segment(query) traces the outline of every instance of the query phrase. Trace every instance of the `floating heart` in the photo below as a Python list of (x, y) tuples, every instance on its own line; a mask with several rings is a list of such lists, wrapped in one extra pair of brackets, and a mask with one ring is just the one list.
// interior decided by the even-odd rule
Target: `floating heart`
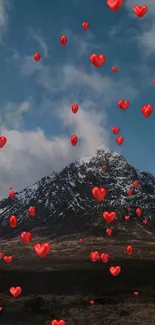
[(73, 135), (72, 135), (70, 140), (72, 145), (72, 146), (76, 146), (78, 142), (78, 138), (75, 134)]
[(129, 107), (130, 103), (129, 101), (121, 100), (119, 100), (118, 103), (119, 108), (123, 110), (125, 110)]
[(118, 70), (119, 69), (115, 66), (113, 66), (112, 69), (113, 72), (117, 72)]
[(30, 206), (28, 209), (28, 213), (32, 216), (34, 216), (36, 213), (36, 207), (34, 206)]
[(120, 132), (120, 128), (118, 127), (112, 127), (112, 132), (116, 135)]
[(142, 209), (141, 208), (137, 208), (136, 211), (137, 216), (141, 216), (142, 214)]
[(32, 239), (32, 234), (29, 232), (23, 232), (21, 233), (21, 237), (22, 241), (26, 244), (29, 244)]
[(108, 228), (107, 227), (106, 232), (108, 235), (109, 236), (111, 236), (113, 231), (111, 230), (113, 229)]
[(121, 271), (121, 270), (120, 266), (114, 266), (116, 267), (111, 266), (109, 270), (110, 270), (110, 272), (113, 276), (117, 276)]
[(91, 54), (90, 59), (91, 62), (94, 66), (99, 68), (100, 67), (104, 64), (106, 60), (106, 56), (103, 54), (99, 55), (95, 54)]
[(38, 62), (39, 62), (41, 57), (39, 53), (34, 53), (34, 55), (33, 56), (35, 61)]
[(82, 24), (82, 28), (86, 30), (89, 29), (89, 23), (87, 22), (83, 22)]
[(116, 139), (117, 144), (119, 145), (123, 144), (124, 140), (124, 137), (122, 136), (118, 136)]
[(90, 303), (91, 305), (94, 304), (94, 300), (90, 300)]
[(104, 188), (95, 187), (92, 189), (92, 193), (94, 197), (97, 201), (102, 201), (105, 197), (107, 193), (107, 190)]
[(47, 255), (49, 252), (51, 248), (49, 243), (45, 243), (41, 244), (38, 243), (34, 245), (34, 249), (35, 251), (39, 257), (43, 257)]
[(116, 212), (112, 211), (113, 212), (108, 212), (106, 210), (103, 214), (104, 219), (108, 222), (112, 222), (114, 220), (116, 216)]
[(72, 107), (72, 111), (75, 115), (77, 113), (79, 109), (79, 105), (77, 104), (73, 104)]
[(9, 191), (9, 196), (13, 199), (15, 196), (15, 194), (12, 190), (10, 193)]
[(12, 287), (10, 288), (10, 292), (14, 298), (15, 297), (16, 297), (20, 295), (22, 291), (22, 290), (20, 286), (16, 286), (18, 287)]
[(60, 43), (63, 47), (64, 46), (67, 44), (67, 37), (64, 35), (63, 34), (60, 38)]
[(137, 17), (138, 16), (140, 18), (144, 16), (147, 12), (148, 11), (148, 7), (146, 5), (142, 5), (140, 6), (136, 5), (133, 7), (133, 11)]
[(102, 253), (101, 256), (101, 258), (102, 262), (107, 263), (109, 260), (110, 256), (106, 253)]
[(130, 220), (130, 216), (125, 216), (125, 218), (124, 216), (125, 220), (128, 220), (126, 221)]
[(99, 261), (100, 259), (100, 255), (98, 251), (95, 251), (90, 253), (90, 258), (92, 261), (93, 262)]
[(115, 12), (116, 11), (120, 9), (124, 2), (124, 0), (107, 0), (107, 4), (110, 9)]
[(12, 258), (13, 260), (12, 256), (4, 256), (3, 260), (4, 258), (4, 260), (7, 264), (12, 262)]
[(153, 110), (153, 106), (151, 104), (147, 104), (147, 105), (142, 106), (141, 110), (144, 117), (146, 118), (150, 117), (151, 113), (152, 115)]
[(136, 188), (136, 190), (139, 186), (139, 181), (137, 180), (136, 179), (133, 183), (134, 188)]
[(11, 216), (10, 217), (10, 227), (15, 228), (17, 224), (17, 217), (13, 215)]
[(67, 323), (65, 321), (61, 319), (62, 320), (52, 320), (51, 325), (64, 325)]
[(131, 245), (127, 246), (126, 250), (128, 255), (132, 255), (133, 251), (133, 249)]
[(7, 141), (6, 137), (2, 136), (0, 136), (0, 148), (3, 148)]
[(133, 192), (131, 191), (133, 190), (129, 189), (127, 191), (127, 195), (130, 196), (131, 196)]

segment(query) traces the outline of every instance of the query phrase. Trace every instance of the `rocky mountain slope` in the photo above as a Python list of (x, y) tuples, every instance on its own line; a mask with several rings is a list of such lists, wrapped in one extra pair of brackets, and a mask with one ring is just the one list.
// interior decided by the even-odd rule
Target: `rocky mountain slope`
[[(105, 211), (117, 211), (117, 223), (124, 219), (124, 216), (130, 214), (132, 221), (135, 217), (135, 211), (138, 207), (142, 209), (143, 213), (142, 217), (137, 217), (139, 223), (145, 218), (152, 220), (151, 225), (144, 227), (151, 227), (151, 232), (154, 228), (153, 224), (155, 209), (154, 198), (155, 200), (155, 178), (149, 173), (137, 171), (121, 156), (117, 153), (109, 150), (105, 151), (99, 150), (94, 157), (88, 158), (84, 158), (69, 165), (59, 173), (54, 172), (50, 175), (43, 178), (35, 184), (16, 194), (14, 200), (9, 197), (0, 201), (0, 237), (16, 236), (19, 231), (37, 231), (43, 234), (47, 233), (52, 236), (65, 234), (83, 231), (97, 232), (100, 235), (107, 226), (103, 219), (102, 213)], [(96, 186), (106, 188), (108, 192), (106, 198), (101, 202), (96, 201), (92, 195), (92, 188)], [(9, 223), (9, 219), (10, 215), (16, 215), (18, 219), (18, 226), (14, 229), (10, 228)], [(28, 214), (28, 206), (35, 206), (37, 209), (37, 214), (33, 217)], [(134, 189), (133, 184), (134, 180), (139, 180), (140, 184), (139, 189)], [(127, 196), (127, 189), (133, 189), (133, 196)], [(102, 168), (104, 164), (108, 168)], [(127, 208), (131, 208), (130, 212)]]

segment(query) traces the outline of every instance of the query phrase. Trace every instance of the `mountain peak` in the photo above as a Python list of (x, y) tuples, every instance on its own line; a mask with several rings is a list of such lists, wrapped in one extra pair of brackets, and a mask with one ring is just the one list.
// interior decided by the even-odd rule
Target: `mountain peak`
[[(5, 233), (6, 228), (8, 233), (9, 216), (13, 214), (18, 216), (18, 230), (23, 228), (29, 230), (45, 225), (45, 228), (55, 229), (55, 227), (59, 228), (62, 224), (67, 224), (69, 228), (74, 228), (78, 231), (77, 224), (83, 227), (91, 220), (91, 223), (98, 222), (103, 224), (103, 219), (102, 215), (103, 211), (118, 211), (118, 215), (126, 215), (129, 213), (128, 208), (131, 208), (131, 214), (134, 214), (137, 206), (143, 208), (143, 217), (152, 217), (154, 212), (153, 202), (155, 198), (155, 179), (152, 175), (145, 172), (140, 172), (135, 169), (119, 154), (113, 151), (107, 150), (98, 150), (94, 156), (90, 157), (85, 157), (74, 162), (67, 166), (58, 173), (53, 173), (43, 178), (39, 181), (16, 194), (15, 199), (8, 198), (0, 201), (0, 215), (1, 233)], [(97, 202), (92, 195), (92, 188), (96, 186), (107, 188), (107, 197), (101, 202)], [(37, 215), (31, 218), (27, 212), (30, 205), (36, 206), (37, 210)], [(139, 180), (140, 184), (139, 189), (133, 188), (133, 180)], [(128, 189), (132, 189), (133, 193), (130, 197), (126, 194)]]

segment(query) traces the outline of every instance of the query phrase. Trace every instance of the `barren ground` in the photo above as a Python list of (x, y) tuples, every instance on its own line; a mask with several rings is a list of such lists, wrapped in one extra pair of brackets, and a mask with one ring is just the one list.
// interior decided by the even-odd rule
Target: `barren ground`
[[(44, 258), (39, 258), (33, 250), (33, 244), (40, 241), (38, 237), (34, 238), (31, 245), (24, 245), (19, 238), (11, 241), (1, 241), (0, 246), (0, 250), (6, 255), (13, 255), (13, 260), (11, 264), (6, 264), (3, 259), (0, 262), (0, 306), (4, 307), (0, 314), (0, 324), (3, 325), (38, 325), (51, 324), (52, 319), (62, 319), (66, 320), (66, 325), (96, 325), (100, 324), (104, 325), (155, 325), (155, 240), (153, 236), (150, 236), (135, 240), (124, 239), (120, 241), (111, 237), (105, 238), (86, 237), (81, 236), (65, 237), (55, 241), (50, 241), (52, 249), (48, 256)], [(100, 262), (94, 263), (89, 260), (89, 253), (97, 249), (100, 253), (105, 252), (110, 255), (110, 261), (106, 264)], [(13, 298), (9, 291), (9, 287), (18, 285), (22, 287), (22, 293), (18, 298)], [(109, 272), (110, 265), (120, 265), (122, 270), (118, 277), (113, 277)], [(132, 257), (127, 255), (125, 247), (132, 244), (134, 252)], [(139, 295), (136, 298), (132, 292), (139, 291)], [(41, 242), (47, 241), (47, 238), (42, 238)], [(80, 237), (83, 238), (83, 243), (79, 242)], [(94, 300), (94, 304), (90, 305), (90, 300)], [(40, 302), (37, 300), (41, 298)]]

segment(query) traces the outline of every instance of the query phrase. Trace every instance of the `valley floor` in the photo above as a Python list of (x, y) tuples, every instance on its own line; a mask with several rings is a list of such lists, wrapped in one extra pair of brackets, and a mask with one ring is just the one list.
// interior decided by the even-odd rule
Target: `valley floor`
[[(11, 265), (6, 265), (2, 259), (0, 262), (0, 306), (4, 307), (0, 314), (0, 325), (51, 325), (52, 319), (64, 319), (68, 325), (155, 325), (155, 319), (155, 242), (144, 241), (134, 242), (135, 251), (139, 252), (132, 257), (126, 256), (124, 247), (128, 244), (124, 239), (123, 245), (113, 239), (108, 244), (106, 240), (101, 243), (91, 241), (91, 247), (87, 247), (87, 255), (85, 254), (87, 245), (77, 243), (63, 244), (54, 243), (54, 254), (51, 253), (47, 258), (41, 259), (34, 254), (27, 254), (29, 249), (19, 245), (1, 242), (1, 247), (7, 255), (13, 254), (15, 257)], [(112, 256), (107, 264), (100, 262), (94, 263), (89, 260), (89, 255), (90, 251), (99, 249), (100, 252), (107, 252)], [(9, 292), (10, 286), (22, 286), (22, 293), (18, 298), (13, 298)], [(113, 277), (110, 273), (108, 268), (112, 265), (120, 265), (122, 270), (118, 277)], [(139, 295), (135, 298), (134, 291), (138, 291)], [(94, 304), (90, 305), (90, 300), (94, 300)]]

